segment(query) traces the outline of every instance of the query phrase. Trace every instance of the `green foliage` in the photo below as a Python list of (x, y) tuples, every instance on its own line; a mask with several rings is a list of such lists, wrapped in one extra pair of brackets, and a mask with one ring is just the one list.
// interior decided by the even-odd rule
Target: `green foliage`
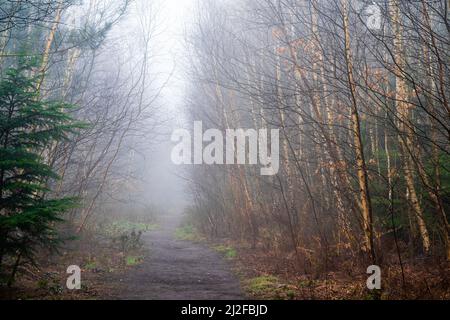
[(124, 233), (128, 233), (132, 231), (141, 232), (152, 231), (157, 229), (158, 225), (153, 223), (133, 222), (123, 219), (106, 224), (101, 227), (100, 232), (106, 236), (116, 238)]
[(278, 278), (274, 276), (261, 276), (253, 278), (244, 281), (244, 288), (251, 296), (258, 297), (268, 297), (272, 298), (277, 290), (277, 285), (279, 282)]
[(279, 278), (271, 275), (266, 275), (244, 280), (243, 284), (245, 292), (248, 292), (250, 296), (257, 298), (266, 299), (275, 299), (290, 300), (295, 299), (297, 288), (296, 286), (284, 284), (281, 283)]
[(36, 284), (37, 288), (40, 289), (48, 291), (53, 294), (59, 294), (63, 291), (63, 287), (58, 283), (58, 280), (54, 279), (40, 279)]
[(134, 266), (142, 262), (143, 258), (144, 257), (138, 256), (127, 256), (125, 260), (126, 265), (129, 266)]
[(190, 224), (185, 224), (175, 230), (175, 237), (179, 240), (193, 241), (198, 242), (203, 240), (205, 239), (201, 236), (199, 234), (195, 227)]
[(89, 270), (93, 270), (97, 268), (97, 266), (98, 266), (96, 261), (90, 261), (86, 263), (84, 267), (85, 269)]
[(70, 134), (74, 134), (82, 125), (74, 121), (66, 112), (73, 107), (65, 103), (45, 101), (41, 100), (36, 89), (37, 78), (28, 76), (32, 73), (33, 64), (25, 62), (16, 68), (10, 68), (0, 83), (0, 271), (3, 270), (3, 264), (7, 258), (14, 261), (10, 283), (13, 278), (20, 262), (34, 262), (34, 253), (37, 246), (50, 247), (54, 248), (59, 241), (54, 229), (53, 224), (61, 220), (60, 214), (75, 206), (76, 200), (71, 198), (52, 199), (48, 197), (49, 190), (48, 185), (50, 180), (58, 178), (46, 161), (45, 156), (50, 147), (60, 141), (69, 139)]
[(248, 280), (246, 284), (246, 287), (251, 291), (255, 293), (263, 292), (274, 289), (278, 282), (278, 278), (274, 276), (259, 276), (261, 277), (256, 277)]
[(215, 246), (212, 248), (225, 256), (225, 257), (229, 259), (233, 259), (236, 258), (237, 254), (237, 252), (234, 248), (230, 246), (218, 245), (219, 246)]

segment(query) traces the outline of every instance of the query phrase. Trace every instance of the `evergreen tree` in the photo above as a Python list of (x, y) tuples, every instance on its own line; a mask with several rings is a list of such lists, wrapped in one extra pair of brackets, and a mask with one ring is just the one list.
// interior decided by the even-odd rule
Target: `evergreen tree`
[(8, 286), (13, 281), (19, 265), (23, 263), (34, 263), (34, 254), (37, 247), (53, 247), (59, 242), (54, 228), (55, 222), (61, 221), (61, 214), (73, 206), (75, 201), (70, 198), (49, 198), (48, 180), (59, 178), (45, 162), (45, 155), (51, 145), (59, 141), (66, 139), (80, 127), (70, 116), (67, 112), (72, 106), (62, 102), (43, 101), (40, 97), (36, 88), (38, 77), (30, 76), (33, 72), (33, 64), (28, 62), (21, 62), (18, 67), (8, 69), (0, 83), (0, 271), (4, 276), (8, 271)]

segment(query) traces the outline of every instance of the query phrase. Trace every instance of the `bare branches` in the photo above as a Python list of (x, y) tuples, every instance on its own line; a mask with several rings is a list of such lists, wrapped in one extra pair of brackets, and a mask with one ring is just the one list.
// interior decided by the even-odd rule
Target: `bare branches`
[[(442, 13), (447, 4), (443, 1), (429, 2), (378, 1), (370, 11), (363, 1), (334, 0), (296, 1), (261, 0), (236, 3), (203, 1), (200, 7), (195, 31), (188, 40), (192, 80), (189, 108), (192, 118), (212, 127), (226, 128), (264, 126), (279, 128), (283, 133), (282, 167), (277, 182), (257, 176), (251, 167), (243, 167), (244, 174), (235, 175), (232, 168), (200, 167), (192, 172), (195, 183), (204, 187), (196, 193), (197, 210), (209, 210), (208, 218), (216, 233), (227, 232), (224, 226), (235, 227), (240, 237), (253, 239), (251, 228), (242, 229), (252, 216), (257, 229), (277, 233), (272, 226), (281, 222), (281, 233), (277, 235), (281, 243), (286, 240), (283, 231), (291, 235), (294, 228), (293, 252), (312, 243), (316, 235), (323, 239), (316, 251), (326, 263), (335, 255), (344, 257), (359, 251), (372, 262), (382, 263), (384, 255), (385, 228), (402, 228), (422, 239), (423, 247), (418, 252), (448, 255), (448, 231), (439, 231), (442, 240), (431, 241), (429, 234), (438, 220), (447, 227), (445, 206), (439, 205), (448, 194), (449, 181), (442, 173), (448, 171), (449, 146), (447, 103), (449, 93), (448, 74), (448, 21)], [(218, 191), (228, 200), (218, 210), (213, 210)], [(410, 210), (415, 214), (416, 225), (407, 224)], [(242, 197), (242, 186), (248, 186), (250, 201)], [(402, 238), (396, 231), (396, 243), (410, 241), (411, 237)], [(393, 200), (399, 198), (403, 205), (394, 209)], [(245, 204), (249, 201), (258, 204), (260, 209)]]

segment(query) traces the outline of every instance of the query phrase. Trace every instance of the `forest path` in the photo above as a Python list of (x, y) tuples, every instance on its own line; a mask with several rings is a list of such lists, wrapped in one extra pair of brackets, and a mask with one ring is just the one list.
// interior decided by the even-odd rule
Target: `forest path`
[(180, 225), (181, 215), (168, 215), (160, 218), (159, 229), (145, 233), (142, 237), (145, 248), (148, 252), (143, 262), (139, 265), (131, 269), (120, 277), (120, 287), (117, 294), (112, 294), (119, 299), (157, 300), (176, 299), (185, 300), (189, 299), (198, 300), (218, 299), (222, 300), (229, 299), (242, 299), (239, 281), (232, 273), (229, 265), (220, 254), (202, 244), (176, 239), (175, 234), (176, 228)]

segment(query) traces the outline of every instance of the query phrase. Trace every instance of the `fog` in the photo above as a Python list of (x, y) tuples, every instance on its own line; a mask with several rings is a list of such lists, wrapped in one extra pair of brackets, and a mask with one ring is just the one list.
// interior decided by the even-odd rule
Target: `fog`
[[(156, 119), (152, 117), (149, 124), (144, 122), (142, 126), (152, 127), (152, 131), (141, 140), (142, 146), (129, 165), (134, 166), (139, 173), (131, 194), (121, 195), (132, 207), (133, 203), (144, 203), (164, 212), (181, 213), (189, 202), (186, 187), (185, 170), (179, 166), (174, 165), (170, 158), (173, 144), (170, 139), (172, 131), (177, 128), (185, 126), (186, 119), (185, 112), (186, 108), (185, 104), (187, 79), (186, 74), (185, 38), (187, 29), (192, 20), (191, 14), (195, 0), (179, 1), (175, 0), (157, 1), (137, 0), (132, 3), (127, 13), (108, 35), (109, 41), (116, 43), (118, 51), (139, 52), (146, 40), (150, 41), (150, 47), (148, 59), (151, 82), (148, 92), (150, 99), (154, 99)], [(133, 58), (140, 58), (138, 53), (131, 55), (132, 59), (127, 61), (127, 65), (133, 65)], [(154, 130), (154, 121), (159, 122)]]
[(160, 102), (168, 116), (168, 121), (166, 129), (159, 142), (147, 156), (145, 179), (145, 192), (149, 199), (158, 206), (171, 212), (181, 212), (189, 201), (188, 198), (186, 180), (182, 178), (185, 174), (183, 169), (173, 164), (170, 157), (173, 144), (170, 139), (171, 134), (173, 130), (183, 125), (186, 120), (184, 99), (185, 101), (187, 83), (185, 66), (186, 60), (184, 56), (185, 48), (184, 42), (186, 29), (192, 21), (192, 16), (188, 13), (192, 12), (195, 0), (179, 1), (175, 0), (155, 1), (154, 6), (161, 9), (157, 18), (159, 27), (161, 31), (156, 38), (156, 45), (161, 59), (157, 63), (156, 70), (162, 74), (167, 76), (167, 80), (161, 93)]
[[(449, 299), (450, 225), (450, 91), (448, 1), (345, 0), (0, 0), (0, 298), (73, 299), (328, 299)], [(204, 310), (213, 318), (214, 310), (188, 307), (171, 318)]]

